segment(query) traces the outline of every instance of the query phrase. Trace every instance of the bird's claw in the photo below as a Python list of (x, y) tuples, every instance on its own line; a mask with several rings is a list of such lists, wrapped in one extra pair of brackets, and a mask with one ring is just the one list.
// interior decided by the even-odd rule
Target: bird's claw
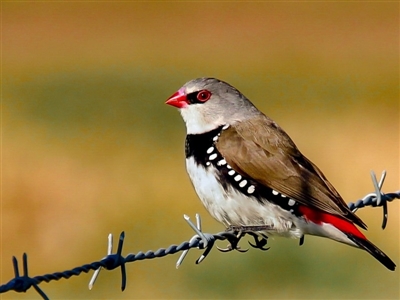
[(249, 234), (254, 238), (255, 244), (250, 243), (252, 242), (247, 242), (253, 247), (259, 249), (263, 251), (266, 251), (270, 249), (270, 247), (265, 247), (263, 246), (267, 245), (267, 236), (264, 236), (260, 238), (259, 237), (257, 234), (251, 233), (247, 233)]
[(233, 233), (228, 239), (228, 240), (230, 244), (225, 248), (221, 248), (217, 246), (217, 249), (222, 252), (229, 252), (235, 250), (242, 253), (246, 252), (250, 249), (241, 249), (241, 247), (237, 245), (241, 239), (241, 238), (246, 234), (241, 231), (237, 231), (233, 230), (233, 232), (228, 227), (227, 232)]
[(233, 246), (234, 245), (230, 244), (225, 248), (221, 248), (217, 246), (217, 249), (222, 252), (229, 252), (235, 250), (237, 250), (239, 252), (244, 253), (248, 251), (250, 249), (241, 249), (239, 245), (238, 247), (237, 244)]
[(229, 245), (225, 248), (221, 248), (217, 246), (216, 246), (219, 251), (222, 252), (229, 252), (233, 250), (231, 246), (232, 245)]
[(267, 240), (263, 239), (259, 240), (254, 239), (256, 240), (256, 244), (255, 245), (250, 242), (248, 242), (252, 247), (263, 251), (266, 251), (270, 249), (270, 247), (263, 247), (267, 244)]
[(238, 247), (234, 250), (237, 250), (239, 252), (244, 253), (248, 251), (249, 249), (250, 248), (244, 249), (240, 249), (242, 248)]

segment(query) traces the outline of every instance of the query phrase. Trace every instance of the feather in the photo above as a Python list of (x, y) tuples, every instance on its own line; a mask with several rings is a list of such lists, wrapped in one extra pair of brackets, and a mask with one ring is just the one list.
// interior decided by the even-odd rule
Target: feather
[(216, 146), (218, 150), (234, 170), (243, 176), (253, 179), (259, 183), (272, 189), (302, 204), (340, 217), (366, 229), (366, 225), (361, 219), (351, 212), (342, 198), (320, 170), (300, 152), (290, 138), (276, 123), (266, 116), (260, 113), (258, 117), (235, 123), (221, 133)]

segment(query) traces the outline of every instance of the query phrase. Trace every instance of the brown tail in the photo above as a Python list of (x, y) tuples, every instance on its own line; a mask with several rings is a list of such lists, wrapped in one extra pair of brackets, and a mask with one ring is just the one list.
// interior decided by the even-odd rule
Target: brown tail
[(369, 241), (365, 239), (362, 239), (351, 234), (346, 234), (350, 240), (351, 240), (356, 244), (362, 249), (367, 251), (369, 253), (391, 271), (394, 271), (396, 266), (394, 262), (383, 252), (373, 244)]

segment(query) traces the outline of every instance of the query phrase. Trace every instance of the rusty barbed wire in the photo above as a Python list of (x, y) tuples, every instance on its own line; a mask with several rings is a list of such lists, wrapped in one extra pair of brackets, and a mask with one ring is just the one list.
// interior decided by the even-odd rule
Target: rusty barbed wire
[[(172, 245), (167, 248), (161, 248), (155, 251), (139, 252), (135, 254), (131, 253), (124, 257), (122, 253), (123, 244), (125, 236), (124, 231), (120, 235), (116, 253), (112, 254), (113, 238), (112, 233), (108, 237), (108, 243), (107, 256), (100, 260), (65, 271), (31, 277), (28, 274), (28, 260), (26, 252), (22, 255), (23, 269), (23, 275), (20, 275), (17, 258), (14, 256), (12, 259), (15, 277), (7, 283), (0, 286), (0, 293), (4, 293), (12, 290), (18, 292), (24, 292), (33, 287), (43, 299), (49, 299), (45, 293), (38, 286), (42, 281), (49, 282), (54, 280), (67, 279), (93, 270), (95, 271), (89, 283), (89, 289), (92, 288), (99, 273), (102, 268), (109, 270), (121, 268), (121, 290), (123, 291), (126, 286), (126, 273), (125, 264), (140, 260), (159, 258), (183, 251), (176, 264), (177, 269), (181, 265), (189, 250), (194, 248), (205, 249), (202, 255), (196, 261), (196, 265), (204, 260), (210, 252), (217, 240), (228, 240), (231, 246), (231, 250), (248, 251), (240, 249), (238, 243), (244, 235), (238, 237), (234, 232), (226, 231), (213, 234), (202, 232), (200, 215), (196, 214), (196, 225), (193, 224), (188, 216), (184, 215), (185, 220), (196, 233), (189, 241), (185, 241), (178, 245)], [(367, 195), (354, 203), (349, 203), (348, 206), (354, 212), (361, 208), (368, 207), (383, 207), (383, 214), (382, 229), (386, 227), (388, 215), (387, 203), (400, 198), (400, 191), (389, 193), (383, 193), (381, 190), (387, 173), (384, 171), (378, 183), (375, 174), (371, 171), (371, 176), (374, 186), (375, 192)], [(262, 250), (267, 250), (270, 248), (263, 248), (266, 244), (266, 237), (260, 239), (255, 234), (247, 233), (254, 238), (256, 244), (248, 243), (253, 247)], [(304, 240), (300, 240), (300, 245), (302, 244)]]

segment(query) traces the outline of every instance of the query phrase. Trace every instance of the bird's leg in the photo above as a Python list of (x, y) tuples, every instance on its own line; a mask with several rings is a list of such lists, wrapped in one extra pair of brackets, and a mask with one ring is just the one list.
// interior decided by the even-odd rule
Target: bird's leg
[(244, 233), (246, 233), (258, 231), (266, 231), (264, 230), (272, 231), (274, 230), (273, 226), (269, 225), (265, 225), (247, 226), (236, 226), (230, 225), (227, 230), (232, 231), (241, 231)]

